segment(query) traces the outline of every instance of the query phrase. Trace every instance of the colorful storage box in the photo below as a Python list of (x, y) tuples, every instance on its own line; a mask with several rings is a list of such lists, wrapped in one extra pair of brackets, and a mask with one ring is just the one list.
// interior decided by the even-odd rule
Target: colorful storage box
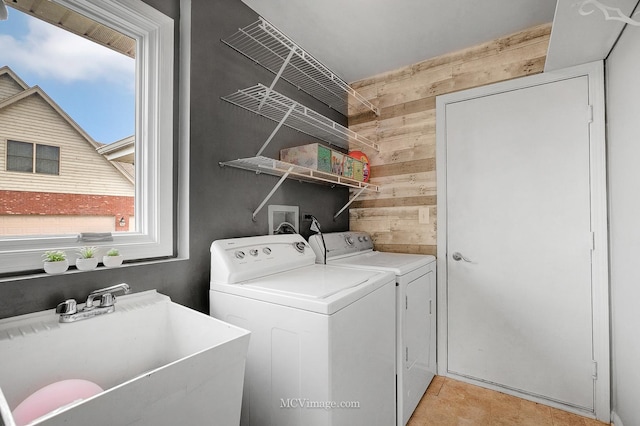
[(333, 151), (329, 148), (316, 143), (284, 149), (280, 150), (280, 160), (289, 163), (309, 168), (326, 172), (332, 172), (332, 163)]
[(353, 179), (357, 180), (361, 182), (364, 181), (364, 163), (361, 161), (354, 159), (353, 168)]
[(345, 156), (346, 155), (340, 152), (331, 150), (331, 172), (338, 175), (342, 175), (343, 173), (343, 165)]
[(345, 177), (352, 178), (353, 180), (354, 170), (354, 159), (347, 155), (344, 158), (343, 167), (343, 171), (342, 175)]
[(360, 181), (364, 181), (364, 164), (363, 162), (352, 157), (347, 155), (344, 156), (343, 171), (342, 175), (349, 178)]

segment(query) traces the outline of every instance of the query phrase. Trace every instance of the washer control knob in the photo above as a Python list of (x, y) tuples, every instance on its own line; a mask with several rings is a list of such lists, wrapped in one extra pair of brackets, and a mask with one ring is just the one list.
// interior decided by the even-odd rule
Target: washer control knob
[(346, 236), (345, 239), (346, 243), (350, 246), (352, 246), (354, 244), (354, 240), (352, 236)]
[(369, 240), (368, 236), (363, 236), (363, 239), (365, 242)]
[(262, 251), (263, 251), (264, 254), (269, 255), (271, 254), (271, 249), (268, 247), (264, 247)]
[(294, 245), (295, 249), (300, 253), (303, 253), (305, 249), (306, 246), (305, 243), (301, 242), (298, 242), (294, 243)]
[(242, 251), (239, 250), (235, 252), (235, 257), (238, 259), (243, 259), (245, 257), (245, 253)]
[(251, 249), (250, 251), (250, 255), (255, 257), (256, 256), (258, 255), (258, 250), (256, 249)]
[(362, 236), (358, 236), (358, 240), (359, 242), (363, 242), (364, 240)]

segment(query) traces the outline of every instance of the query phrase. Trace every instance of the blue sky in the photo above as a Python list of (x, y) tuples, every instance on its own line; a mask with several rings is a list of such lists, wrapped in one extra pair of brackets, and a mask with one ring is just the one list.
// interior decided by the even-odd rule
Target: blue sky
[(135, 121), (135, 60), (13, 9), (9, 7), (9, 19), (0, 23), (0, 67), (7, 65), (30, 86), (38, 85), (95, 140), (102, 143), (113, 142), (133, 134)]

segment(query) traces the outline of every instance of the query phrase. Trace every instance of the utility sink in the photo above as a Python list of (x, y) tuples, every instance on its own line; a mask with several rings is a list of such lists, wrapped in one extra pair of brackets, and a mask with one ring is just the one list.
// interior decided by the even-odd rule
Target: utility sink
[(98, 385), (103, 391), (85, 399), (72, 402), (29, 423), (33, 425), (99, 426), (128, 425), (239, 425), (245, 362), (250, 332), (172, 302), (168, 297), (153, 290), (119, 297), (115, 312), (72, 323), (59, 323), (57, 314), (51, 310), (0, 320), (0, 426), (16, 426), (12, 410), (33, 393), (50, 384), (73, 379), (87, 380)]

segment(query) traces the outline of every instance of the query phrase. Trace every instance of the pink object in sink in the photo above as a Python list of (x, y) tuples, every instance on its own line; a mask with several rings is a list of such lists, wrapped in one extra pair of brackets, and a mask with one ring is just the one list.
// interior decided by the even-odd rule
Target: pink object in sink
[(70, 404), (90, 397), (102, 392), (104, 390), (95, 383), (81, 379), (70, 379), (53, 383), (42, 388), (33, 393), (17, 406), (13, 411), (13, 416), (16, 423), (19, 426), (25, 425), (42, 416), (52, 411)]

